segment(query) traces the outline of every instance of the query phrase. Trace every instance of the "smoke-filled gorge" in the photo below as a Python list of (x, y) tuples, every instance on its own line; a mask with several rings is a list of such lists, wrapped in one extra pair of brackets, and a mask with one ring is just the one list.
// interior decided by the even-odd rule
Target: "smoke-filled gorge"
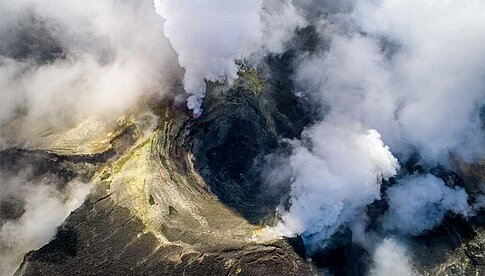
[(0, 255), (0, 275), (430, 275), (482, 275), (485, 269), (485, 56), (485, 2), (477, 0), (465, 1), (369, 0), (338, 1), (290, 0), (190, 0), (102, 0), (94, 1), (0, 0)]

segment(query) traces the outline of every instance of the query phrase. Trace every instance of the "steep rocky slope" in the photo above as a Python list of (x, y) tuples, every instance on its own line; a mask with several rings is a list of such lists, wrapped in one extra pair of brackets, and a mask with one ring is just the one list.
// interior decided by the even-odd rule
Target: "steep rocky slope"
[[(254, 87), (257, 76), (253, 71), (252, 81), (249, 77), (232, 87), (214, 83), (206, 105), (207, 112), (198, 120), (192, 120), (168, 103), (161, 103), (154, 108), (158, 116), (157, 127), (152, 131), (144, 129), (135, 119), (132, 123), (133, 135), (128, 147), (119, 145), (112, 139), (103, 150), (94, 150), (90, 153), (96, 164), (84, 172), (91, 175), (97, 189), (80, 208), (73, 212), (59, 230), (55, 239), (40, 249), (27, 254), (16, 275), (111, 275), (115, 274), (128, 275), (219, 275), (223, 274), (258, 275), (307, 275), (313, 273), (312, 265), (294, 251), (292, 245), (298, 247), (301, 242), (297, 239), (291, 241), (283, 240), (261, 241), (254, 238), (260, 226), (249, 221), (271, 215), (274, 202), (258, 204), (254, 195), (258, 194), (257, 175), (250, 175), (253, 160), (264, 155), (276, 147), (278, 136), (277, 128), (286, 128), (291, 133), (298, 133), (305, 122), (300, 122), (298, 126), (284, 117), (285, 110), (278, 110), (270, 90)], [(56, 155), (74, 162), (69, 168), (75, 173), (78, 166), (88, 166), (91, 162), (79, 158), (79, 152), (56, 146)], [(273, 116), (279, 116), (283, 124), (276, 122)]]

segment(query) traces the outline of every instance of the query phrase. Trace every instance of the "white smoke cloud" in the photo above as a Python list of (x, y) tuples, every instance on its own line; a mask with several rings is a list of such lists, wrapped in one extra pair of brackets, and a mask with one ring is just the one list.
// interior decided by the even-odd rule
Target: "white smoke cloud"
[[(26, 0), (18, 1), (0, 0), (0, 35), (1, 39), (0, 70), (1, 123), (3, 128), (7, 122), (15, 128), (20, 128), (20, 135), (27, 137), (38, 134), (41, 130), (71, 126), (89, 116), (96, 116), (106, 118), (116, 118), (136, 106), (141, 98), (148, 95), (168, 95), (168, 86), (176, 80), (176, 74), (180, 72), (175, 55), (168, 41), (163, 35), (163, 20), (155, 13), (152, 1), (82, 1), (41, 1)], [(61, 49), (57, 59), (39, 58), (39, 56), (48, 56), (56, 48)]]
[(234, 1), (216, 0), (209, 1), (193, 0), (169, 1), (155, 1), (157, 11), (166, 21), (164, 26), (166, 35), (177, 53), (180, 65), (185, 68), (184, 83), (185, 91), (191, 95), (188, 99), (188, 107), (196, 114), (200, 114), (202, 101), (205, 94), (205, 80), (218, 80), (226, 78), (229, 82), (237, 78), (237, 66), (234, 61), (249, 56), (255, 49), (262, 38), (261, 25), (259, 11), (263, 0)]
[(484, 76), (485, 60), (482, 54), (485, 43), (485, 2), (478, 0), (464, 2), (458, 1), (426, 1), (410, 0), (404, 1), (390, 0), (377, 2), (371, 1), (358, 1), (352, 17), (363, 30), (373, 36), (384, 37), (399, 45), (400, 49), (390, 61), (396, 87), (388, 92), (393, 94), (402, 103), (397, 112), (397, 119), (402, 127), (402, 133), (406, 139), (420, 150), (424, 159), (434, 161), (447, 156), (450, 151), (470, 160), (483, 153), (485, 138), (479, 118), (479, 109), (485, 102), (485, 80)]
[(265, 0), (263, 3), (263, 7), (260, 13), (262, 24), (263, 38), (262, 45), (264, 49), (271, 53), (278, 54), (282, 53), (287, 49), (286, 44), (293, 36), (295, 29), (303, 28), (307, 26), (307, 22), (301, 13), (293, 4), (290, 0), (280, 1), (282, 0)]
[[(331, 120), (342, 121), (353, 121), (360, 122), (367, 127), (377, 129), (386, 143), (390, 144), (393, 150), (400, 145), (397, 142), (400, 137), (399, 123), (393, 118), (399, 102), (393, 94), (392, 76), (389, 70), (389, 65), (382, 54), (378, 42), (374, 39), (363, 36), (357, 33), (350, 37), (346, 35), (345, 27), (335, 26), (333, 22), (323, 22), (322, 28), (327, 31), (326, 36), (330, 36), (332, 39), (329, 51), (304, 60), (298, 65), (297, 83), (303, 91), (307, 91), (312, 99), (322, 106), (322, 114)], [(338, 24), (347, 24), (340, 18), (336, 18)]]
[[(317, 100), (330, 107), (333, 113), (346, 112), (345, 116), (350, 116), (379, 131), (383, 135), (383, 140), (399, 153), (406, 153), (411, 146), (419, 150), (424, 160), (433, 163), (439, 162), (446, 163), (450, 152), (457, 154), (470, 161), (483, 154), (485, 140), (479, 117), (479, 109), (485, 102), (483, 70), (484, 63), (480, 56), (485, 24), (472, 20), (485, 10), (482, 2), (464, 5), (464, 10), (477, 13), (476, 15), (457, 12), (453, 5), (441, 4), (442, 8), (440, 13), (431, 12), (434, 6), (428, 2), (425, 7), (412, 1), (390, 1), (382, 1), (382, 6), (375, 6), (361, 0), (351, 15), (332, 15), (321, 21), (321, 35), (331, 39), (330, 51), (303, 61), (298, 74), (301, 83), (317, 91)], [(469, 26), (464, 34), (461, 26)], [(412, 17), (406, 14), (414, 14), (412, 22), (407, 21)], [(428, 27), (416, 29), (416, 25)], [(363, 36), (359, 30), (366, 31)]]
[(400, 180), (398, 185), (390, 187), (387, 193), (389, 208), (383, 219), (383, 225), (386, 230), (397, 231), (402, 234), (418, 235), (427, 230), (431, 229), (440, 223), (448, 211), (465, 216), (469, 215), (472, 211), (467, 202), (468, 196), (463, 188), (448, 188), (442, 180), (430, 174), (422, 176), (410, 176)]
[(229, 0), (212, 0), (208, 1), (196, 0), (182, 0), (178, 1), (160, 0), (155, 0), (156, 11), (166, 20), (164, 26), (165, 33), (178, 55), (178, 61), (185, 70), (184, 83), (185, 92), (189, 94), (187, 106), (196, 115), (200, 115), (202, 111), (201, 107), (206, 91), (205, 80), (217, 81), (223, 80), (229, 83), (236, 79), (238, 69), (235, 61), (257, 55), (267, 51), (280, 53), (284, 50), (285, 44), (289, 39), (296, 28), (305, 26), (306, 22), (298, 13), (290, 1), (256, 0), (239, 1)]
[[(398, 162), (388, 162), (395, 157), (404, 162), (411, 152), (418, 151), (425, 169), (440, 164), (447, 165), (451, 153), (470, 162), (483, 155), (485, 138), (478, 112), (485, 103), (485, 61), (483, 56), (485, 33), (485, 3), (481, 1), (442, 1), (394, 0), (372, 1), (363, 0), (339, 5), (331, 1), (328, 6), (314, 1), (305, 1), (298, 7), (307, 11), (303, 14), (315, 16), (315, 10), (326, 11), (316, 20), (318, 35), (323, 38), (318, 51), (311, 55), (301, 56), (296, 75), (296, 84), (321, 110), (321, 121), (311, 128), (320, 130), (303, 135), (310, 147), (297, 146), (288, 161), (293, 174), (289, 210), (280, 210), (283, 222), (273, 229), (285, 234), (308, 233), (312, 237), (306, 239), (310, 246), (321, 245), (341, 225), (361, 225), (363, 207), (379, 197), (379, 170), (383, 170), (389, 177), (396, 173)], [(389, 189), (390, 209), (385, 218), (387, 229), (406, 234), (417, 235), (439, 224), (447, 211), (463, 215), (470, 214), (466, 191), (446, 187), (442, 181), (432, 176), (413, 176), (401, 179), (399, 185)], [(355, 135), (354, 125), (360, 125), (362, 129), (374, 129), (383, 136), (367, 150), (353, 149), (354, 140), (365, 141), (365, 135)], [(328, 170), (329, 164), (340, 170), (336, 173)], [(361, 191), (361, 185), (374, 189)], [(434, 214), (429, 214), (419, 208), (426, 208)], [(321, 145), (329, 149), (322, 154)], [(335, 127), (342, 127), (344, 131), (335, 131)], [(387, 163), (375, 162), (388, 159)]]
[(269, 231), (278, 231), (286, 235), (302, 234), (308, 243), (314, 242), (318, 245), (323, 245), (326, 239), (336, 232), (339, 227), (348, 223), (361, 213), (366, 206), (380, 197), (380, 181), (396, 174), (399, 167), (397, 161), (380, 139), (380, 135), (374, 130), (364, 130), (358, 125), (334, 125), (325, 121), (304, 132), (304, 136), (312, 141), (311, 147), (307, 148), (298, 144), (289, 160), (292, 173), (291, 197), (289, 210), (279, 210), (282, 214), (282, 222)]
[(392, 238), (386, 238), (380, 243), (374, 252), (373, 257), (373, 265), (369, 272), (369, 276), (386, 276), (390, 275), (401, 276), (417, 276), (419, 275), (412, 265), (412, 261), (408, 254), (407, 249), (402, 245)]
[(13, 274), (23, 259), (24, 254), (31, 250), (37, 249), (52, 239), (56, 233), (58, 227), (70, 213), (81, 205), (91, 190), (92, 185), (75, 181), (70, 182), (61, 190), (56, 189), (56, 185), (48, 181), (42, 182), (29, 182), (26, 178), (30, 173), (23, 171), (11, 178), (2, 177), (2, 183), (1, 187), (2, 191), (0, 200), (4, 200), (10, 196), (20, 197), (24, 204), (24, 212), (19, 219), (12, 220), (8, 220), (0, 226), (0, 275), (13, 275)]

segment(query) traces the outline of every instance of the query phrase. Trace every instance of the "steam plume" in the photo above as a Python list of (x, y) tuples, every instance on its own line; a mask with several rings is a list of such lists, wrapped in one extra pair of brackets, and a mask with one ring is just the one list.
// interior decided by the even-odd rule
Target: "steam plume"
[[(169, 87), (178, 72), (176, 57), (163, 34), (163, 21), (156, 15), (151, 1), (85, 1), (81, 3), (77, 1), (20, 1), (0, 0), (1, 35), (0, 50), (0, 94), (2, 98), (0, 120), (3, 126), (12, 125), (17, 129), (17, 136), (32, 137), (49, 128), (60, 129), (71, 126), (91, 116), (111, 119), (116, 118), (135, 106), (144, 95), (167, 95)], [(15, 144), (17, 140), (5, 137), (6, 131), (2, 131), (2, 143)]]
[(370, 276), (385, 276), (389, 275), (404, 276), (415, 276), (420, 275), (414, 269), (411, 264), (411, 260), (409, 256), (405, 247), (392, 238), (386, 238), (379, 244), (375, 251), (373, 256), (373, 260), (374, 264), (369, 273)]
[(217, 0), (203, 1), (199, 0), (193, 1), (185, 0), (179, 1), (155, 0), (156, 11), (166, 20), (164, 27), (164, 31), (178, 55), (178, 61), (185, 70), (184, 81), (184, 90), (190, 95), (187, 100), (187, 106), (196, 115), (200, 115), (202, 111), (201, 105), (206, 91), (205, 80), (217, 81), (223, 80), (229, 83), (236, 79), (238, 69), (235, 61), (248, 58), (259, 53), (268, 51), (278, 53), (284, 50), (284, 43), (289, 39), (296, 28), (305, 26), (305, 22), (293, 5), (288, 1), (258, 0), (236, 1)]
[(289, 160), (293, 179), (290, 196), (290, 207), (288, 211), (282, 210), (282, 222), (275, 227), (274, 231), (282, 231), (285, 235), (302, 234), (310, 248), (324, 246), (326, 240), (338, 230), (340, 226), (350, 222), (363, 211), (364, 207), (380, 197), (380, 184), (382, 179), (387, 179), (396, 174), (399, 167), (397, 161), (380, 139), (380, 135), (374, 130), (366, 130), (357, 125), (352, 126), (334, 125), (324, 122), (306, 131), (304, 135), (313, 141), (310, 149), (299, 144), (295, 145), (294, 153)]
[(388, 230), (396, 230), (401, 233), (414, 235), (418, 235), (422, 233), (426, 230), (430, 230), (441, 222), (447, 211), (467, 216), (472, 212), (471, 208), (467, 202), (468, 196), (463, 188), (448, 188), (441, 179), (431, 175), (413, 176), (407, 177), (401, 180), (398, 185), (391, 187), (387, 192), (389, 208), (384, 217), (384, 227)]
[[(295, 79), (298, 89), (320, 109), (320, 120), (303, 134), (306, 147), (294, 142), (293, 153), (287, 160), (291, 171), (288, 180), (291, 184), (289, 206), (283, 205), (279, 210), (283, 221), (269, 231), (279, 231), (285, 235), (301, 234), (310, 248), (325, 245), (325, 241), (339, 228), (359, 225), (366, 216), (363, 207), (380, 197), (381, 180), (398, 174), (399, 162), (405, 162), (411, 153), (418, 153), (425, 170), (440, 164), (448, 167), (450, 154), (471, 162), (483, 156), (485, 137), (479, 111), (485, 103), (485, 87), (483, 49), (485, 34), (485, 4), (481, 1), (429, 1), (425, 3), (412, 0), (400, 1), (396, 0), (374, 1), (321, 2), (305, 0), (297, 6), (308, 17), (306, 22), (314, 22), (320, 42), (315, 52), (300, 56)], [(398, 178), (398, 184), (388, 190), (389, 209), (383, 220), (385, 229), (403, 234), (419, 235), (439, 224), (447, 211), (466, 216), (471, 212), (464, 189), (447, 187), (443, 181), (431, 175)], [(421, 210), (432, 206), (429, 214)], [(364, 135), (366, 130), (375, 135)]]

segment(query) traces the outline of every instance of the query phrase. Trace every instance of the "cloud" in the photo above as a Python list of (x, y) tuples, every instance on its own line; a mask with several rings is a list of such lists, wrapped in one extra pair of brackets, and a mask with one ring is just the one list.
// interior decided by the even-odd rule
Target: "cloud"
[(305, 20), (299, 14), (290, 1), (256, 0), (237, 1), (217, 0), (204, 1), (183, 0), (179, 1), (155, 0), (156, 11), (166, 20), (164, 27), (164, 31), (178, 55), (178, 61), (185, 70), (184, 81), (184, 89), (189, 95), (187, 105), (196, 115), (200, 115), (202, 111), (202, 102), (206, 91), (205, 80), (224, 81), (230, 83), (236, 79), (238, 70), (235, 60), (250, 59), (253, 55), (260, 56), (267, 52), (281, 53), (285, 48), (285, 44), (292, 36), (295, 29), (306, 25)]
[(9, 124), (21, 129), (19, 134), (25, 137), (34, 136), (44, 129), (61, 129), (75, 124), (90, 116), (115, 119), (119, 116), (136, 107), (141, 98), (152, 95), (159, 96), (168, 95), (171, 85), (175, 82), (180, 71), (176, 61), (176, 57), (168, 41), (163, 35), (163, 21), (155, 12), (151, 1), (85, 1), (81, 3), (77, 1), (33, 1), (29, 0), (17, 1), (1, 0), (0, 33), (0, 81), (2, 85), (0, 89), (1, 105), (0, 122), (5, 130)]
[(386, 230), (391, 231), (396, 231), (402, 234), (418, 235), (433, 228), (441, 222), (447, 212), (451, 212), (465, 216), (472, 213), (471, 207), (467, 203), (468, 196), (464, 189), (456, 187), (454, 188), (447, 187), (442, 180), (432, 175), (428, 174), (423, 176), (417, 175), (409, 176), (399, 180), (399, 184), (393, 186), (388, 189), (387, 194), (389, 208), (383, 218), (383, 225)]
[(303, 28), (307, 26), (307, 22), (301, 13), (290, 0), (280, 1), (282, 0), (265, 0), (261, 11), (260, 12), (263, 36), (262, 46), (267, 52), (275, 54), (282, 54), (287, 48), (287, 44), (293, 37), (294, 31), (297, 29)]
[(442, 158), (447, 158), (446, 154), (452, 152), (470, 160), (483, 154), (485, 138), (479, 118), (479, 108), (485, 104), (485, 79), (483, 73), (485, 65), (482, 53), (485, 42), (485, 3), (479, 0), (463, 2), (457, 1), (426, 1), (409, 0), (405, 1), (361, 1), (357, 3), (352, 17), (362, 29), (371, 36), (386, 38), (400, 47), (390, 61), (391, 70), (396, 88), (389, 91), (402, 103), (397, 115), (397, 119), (402, 128), (403, 137), (420, 150), (424, 159), (432, 161)]
[(385, 238), (378, 246), (374, 252), (373, 257), (373, 264), (369, 272), (369, 276), (385, 276), (389, 275), (402, 276), (415, 276), (419, 275), (413, 267), (409, 256), (405, 247), (392, 238)]
[(13, 219), (8, 219), (1, 224), (0, 229), (0, 275), (13, 275), (18, 266), (21, 262), (25, 253), (39, 248), (43, 245), (51, 240), (57, 232), (57, 228), (72, 211), (79, 207), (90, 192), (92, 185), (87, 183), (82, 183), (78, 181), (72, 181), (66, 184), (66, 186), (60, 190), (56, 188), (56, 184), (46, 179), (39, 181), (30, 181), (26, 179), (30, 176), (30, 171), (24, 170), (11, 177), (2, 176), (1, 188), (2, 190), (0, 201), (4, 201), (11, 197), (23, 204), (23, 212), (19, 218)]
[[(305, 1), (295, 6), (308, 22), (315, 24), (320, 40), (314, 53), (301, 55), (297, 60), (295, 82), (298, 91), (303, 93), (319, 110), (318, 122), (303, 134), (303, 142), (307, 147), (295, 142), (293, 154), (286, 159), (292, 172), (289, 208), (279, 208), (283, 220), (275, 229), (286, 234), (302, 233), (309, 247), (320, 246), (341, 226), (360, 225), (360, 229), (365, 229), (364, 207), (379, 197), (381, 175), (389, 177), (398, 174), (399, 162), (406, 162), (411, 153), (419, 153), (421, 164), (426, 171), (438, 165), (448, 166), (450, 154), (470, 162), (484, 156), (485, 138), (479, 112), (485, 104), (485, 64), (483, 56), (485, 33), (485, 5), (482, 1), (436, 1), (398, 0), (360, 1), (318, 3), (314, 1)], [(388, 190), (389, 210), (384, 219), (387, 230), (406, 234), (417, 235), (438, 225), (448, 211), (464, 215), (470, 214), (466, 192), (460, 188), (449, 188), (439, 179), (431, 175), (421, 176), (398, 175), (399, 183)], [(379, 135), (369, 136), (365, 131)], [(354, 147), (360, 143), (366, 147)]]
[(200, 114), (202, 101), (205, 94), (205, 79), (214, 81), (226, 78), (229, 82), (237, 78), (237, 66), (234, 61), (249, 56), (255, 49), (262, 38), (261, 25), (259, 11), (262, 4), (262, 0), (234, 1), (215, 0), (209, 1), (196, 1), (182, 0), (180, 1), (155, 1), (157, 11), (166, 21), (164, 25), (165, 34), (170, 40), (173, 47), (178, 54), (178, 60), (181, 66), (185, 68), (184, 83), (185, 90), (190, 96), (188, 100), (188, 107), (193, 110), (195, 114)]
[(310, 248), (324, 245), (325, 241), (341, 227), (354, 220), (363, 210), (366, 206), (380, 197), (380, 184), (382, 179), (387, 179), (396, 174), (399, 167), (397, 161), (380, 139), (379, 133), (374, 130), (366, 130), (357, 125), (344, 126), (323, 122), (303, 132), (304, 138), (312, 141), (311, 146), (307, 147), (300, 144), (296, 144), (292, 155), (288, 161), (291, 168), (291, 179), (290, 206), (287, 210), (281, 209), (282, 222), (269, 231), (275, 231), (289, 236), (297, 234), (301, 234), (306, 241)]

